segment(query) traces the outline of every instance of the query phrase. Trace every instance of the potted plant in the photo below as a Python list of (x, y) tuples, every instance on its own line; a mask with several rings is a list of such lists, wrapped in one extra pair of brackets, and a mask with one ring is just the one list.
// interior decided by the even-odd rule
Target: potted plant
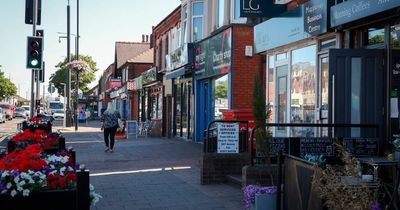
[(271, 204), (269, 209), (276, 209), (273, 207), (271, 207), (276, 205), (276, 187), (274, 186), (269, 186), (265, 187), (257, 185), (249, 185), (244, 188), (243, 203), (244, 210), (245, 209), (253, 209), (257, 210), (266, 209), (265, 205)]

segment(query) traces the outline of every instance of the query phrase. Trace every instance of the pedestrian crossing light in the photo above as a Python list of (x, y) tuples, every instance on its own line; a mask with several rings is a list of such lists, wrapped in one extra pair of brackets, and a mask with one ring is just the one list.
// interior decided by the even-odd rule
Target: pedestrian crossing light
[(43, 49), (43, 38), (41, 37), (36, 37), (32, 36), (27, 38), (27, 63), (26, 67), (29, 69), (41, 69), (42, 67), (43, 53), (42, 55)]

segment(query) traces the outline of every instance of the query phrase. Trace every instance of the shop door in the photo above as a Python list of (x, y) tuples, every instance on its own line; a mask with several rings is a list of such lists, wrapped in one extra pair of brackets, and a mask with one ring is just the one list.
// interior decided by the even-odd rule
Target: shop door
[[(378, 124), (380, 127), (379, 133), (382, 134), (384, 117), (384, 51), (373, 49), (331, 49), (329, 52), (329, 78), (330, 82), (329, 87), (329, 115), (333, 117), (329, 118), (329, 123), (364, 124)], [(336, 128), (334, 131), (334, 136), (343, 137), (375, 137), (377, 134), (374, 129), (358, 128)]]
[[(276, 103), (275, 108), (276, 112), (275, 117), (275, 123), (287, 123), (288, 109), (288, 83), (288, 64), (276, 67), (275, 88), (275, 101)], [(280, 137), (284, 137), (288, 135), (288, 129), (285, 127), (276, 127), (275, 130), (275, 136)]]
[(196, 131), (197, 141), (203, 141), (204, 139), (204, 131), (208, 128), (208, 124), (211, 120), (211, 113), (213, 113), (211, 102), (211, 84), (210, 80), (205, 80), (198, 83), (198, 87), (199, 87), (197, 92), (198, 94), (198, 100), (197, 105), (198, 110), (196, 112), (197, 120)]

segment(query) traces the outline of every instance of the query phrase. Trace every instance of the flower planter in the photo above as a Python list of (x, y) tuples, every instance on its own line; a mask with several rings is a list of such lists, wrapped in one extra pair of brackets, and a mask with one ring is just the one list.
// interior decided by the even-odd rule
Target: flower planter
[[(59, 137), (58, 148), (45, 148), (44, 151), (47, 154), (56, 154), (57, 152), (64, 151), (66, 149), (65, 138), (62, 136)], [(7, 147), (8, 153), (9, 153), (13, 152), (16, 148), (15, 142), (14, 142), (11, 140), (10, 139), (7, 143)]]
[(276, 202), (277, 198), (275, 197), (278, 195), (274, 194), (257, 194), (255, 197), (255, 202), (254, 209), (257, 210), (264, 210), (268, 209), (275, 210), (276, 208)]
[(51, 190), (49, 191), (37, 192), (33, 192), (30, 196), (26, 197), (18, 196), (19, 197), (4, 196), (0, 196), (1, 209), (25, 210), (28, 209), (52, 210), (56, 209), (61, 210), (77, 210), (77, 202), (76, 200), (77, 190)]

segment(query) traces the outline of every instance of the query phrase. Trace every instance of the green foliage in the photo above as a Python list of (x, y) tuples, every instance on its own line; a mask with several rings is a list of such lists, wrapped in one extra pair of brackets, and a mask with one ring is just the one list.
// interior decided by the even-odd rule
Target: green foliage
[(14, 83), (11, 82), (10, 79), (6, 78), (4, 74), (1, 69), (1, 64), (0, 66), (0, 100), (2, 100), (9, 97), (16, 95), (17, 91), (17, 88)]
[[(96, 67), (96, 62), (94, 62), (91, 56), (81, 55), (80, 54), (78, 59), (83, 60), (89, 64), (90, 68), (90, 70), (85, 72), (80, 72), (79, 75), (79, 87), (83, 92), (87, 92), (89, 89), (88, 85), (96, 79), (95, 77), (95, 73), (98, 69)], [(51, 75), (50, 79), (50, 83), (53, 83), (56, 88), (58, 89), (58, 93), (63, 96), (64, 96), (64, 86), (60, 83), (62, 83), (66, 84), (67, 78), (67, 68), (66, 70), (67, 59), (64, 59), (62, 62), (58, 63), (55, 67), (57, 68), (56, 72)], [(74, 81), (76, 81), (76, 73), (72, 69), (71, 74), (71, 89), (74, 90)], [(75, 60), (75, 55), (71, 55), (71, 60)]]
[(258, 73), (254, 74), (253, 89), (253, 99), (252, 103), (253, 107), (253, 114), (255, 122), (255, 127), (258, 129), (255, 131), (256, 147), (257, 154), (261, 156), (261, 162), (266, 163), (269, 159), (269, 138), (271, 137), (271, 133), (269, 131), (266, 126), (267, 116), (268, 118), (270, 114), (270, 110), (267, 111), (265, 101), (261, 80)]
[(220, 82), (222, 83), (216, 85), (215, 90), (215, 97), (218, 98), (227, 98), (228, 88), (228, 82), (227, 80), (223, 82)]

